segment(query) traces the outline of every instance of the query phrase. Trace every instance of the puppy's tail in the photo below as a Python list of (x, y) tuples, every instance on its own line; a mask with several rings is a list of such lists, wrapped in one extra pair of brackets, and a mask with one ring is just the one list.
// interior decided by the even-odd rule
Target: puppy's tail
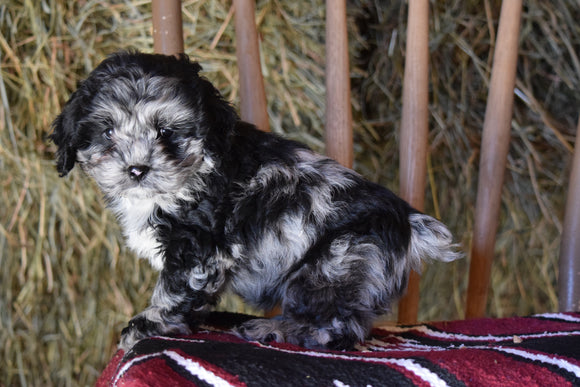
[(409, 248), (407, 256), (409, 265), (414, 271), (421, 272), (421, 261), (435, 260), (449, 262), (464, 256), (458, 249), (458, 245), (453, 243), (451, 233), (444, 224), (432, 217), (421, 213), (414, 213), (409, 216), (409, 220), (411, 227), (411, 235)]

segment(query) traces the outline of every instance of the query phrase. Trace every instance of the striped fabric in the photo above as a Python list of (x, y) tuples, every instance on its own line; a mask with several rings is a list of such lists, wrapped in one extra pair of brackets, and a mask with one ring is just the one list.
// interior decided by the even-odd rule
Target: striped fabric
[(99, 379), (98, 386), (303, 386), (580, 386), (580, 313), (551, 313), (524, 317), (437, 322), (412, 326), (386, 326), (375, 328), (371, 337), (352, 352), (314, 351), (291, 345), (274, 343), (267, 345), (242, 340), (228, 333), (227, 329), (249, 317), (226, 313), (214, 313), (208, 323), (192, 336), (180, 338), (152, 338), (141, 341), (127, 354), (117, 353)]

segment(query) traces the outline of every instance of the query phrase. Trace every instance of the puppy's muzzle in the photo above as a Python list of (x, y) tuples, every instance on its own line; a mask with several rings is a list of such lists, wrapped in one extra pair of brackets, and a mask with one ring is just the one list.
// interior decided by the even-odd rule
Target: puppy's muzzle
[(133, 165), (128, 168), (129, 177), (133, 180), (137, 181), (141, 181), (147, 174), (150, 170), (151, 169), (147, 166), (143, 165)]

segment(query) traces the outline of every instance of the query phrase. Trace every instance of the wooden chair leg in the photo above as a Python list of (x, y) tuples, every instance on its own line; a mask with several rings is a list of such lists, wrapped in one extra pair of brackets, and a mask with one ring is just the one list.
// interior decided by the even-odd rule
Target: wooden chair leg
[[(236, 49), (236, 53), (238, 64), (240, 88), (240, 108), (241, 118), (245, 121), (252, 123), (265, 132), (270, 130), (265, 91), (263, 77), (261, 69), (258, 35), (255, 22), (255, 0), (234, 0), (233, 4), (235, 8), (234, 16), (235, 20)], [(282, 313), (281, 307), (278, 305), (272, 309), (264, 312), (264, 316), (268, 318), (273, 317)]]
[(522, 0), (504, 0), (502, 4), (487, 105), (484, 123), (480, 161), (474, 230), (472, 243), (470, 268), (466, 310), (466, 318), (484, 317), (489, 288), (491, 265), (493, 260), (497, 226), (501, 200), (501, 195), (510, 137), (512, 110), (518, 48), (520, 21), (522, 6)]
[(564, 226), (561, 243), (559, 269), (559, 310), (563, 312), (572, 311), (580, 311), (580, 205), (580, 119), (579, 117), (576, 136), (576, 141), (572, 169), (570, 178), (564, 220)]
[[(400, 141), (400, 195), (420, 212), (424, 209), (424, 196), (426, 181), (426, 160), (428, 140), (428, 71), (429, 61), (428, 38), (428, 26), (429, 4), (428, 0), (409, 0), (405, 67), (403, 87), (403, 102)], [(419, 282), (420, 276), (413, 271), (410, 276), (406, 294), (399, 302), (398, 322), (402, 324), (411, 324), (417, 322), (419, 295)]]
[(352, 168), (353, 159), (352, 116), (350, 97), (350, 87), (348, 43), (346, 16), (346, 0), (326, 0), (326, 123), (325, 132), (326, 154), (348, 168)]
[(261, 69), (258, 36), (255, 23), (255, 0), (234, 0), (235, 15), (236, 52), (240, 77), (240, 108), (242, 120), (255, 124), (260, 130), (269, 131), (269, 123), (264, 85)]
[(181, 0), (152, 0), (153, 27), (154, 47), (154, 52), (168, 55), (175, 55), (184, 52), (181, 6)]

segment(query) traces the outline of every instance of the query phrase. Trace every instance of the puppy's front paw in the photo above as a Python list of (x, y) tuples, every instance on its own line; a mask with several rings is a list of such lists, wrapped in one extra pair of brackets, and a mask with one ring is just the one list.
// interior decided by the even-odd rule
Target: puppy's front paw
[(131, 349), (136, 342), (147, 337), (158, 336), (181, 335), (191, 334), (191, 329), (184, 321), (183, 323), (181, 316), (172, 316), (172, 318), (163, 317), (159, 311), (153, 308), (150, 308), (131, 319), (127, 327), (122, 330), (119, 348), (126, 352)]
[(154, 336), (156, 331), (155, 327), (156, 323), (151, 322), (144, 317), (139, 315), (134, 318), (130, 320), (127, 327), (124, 328), (121, 333), (121, 339), (119, 344), (119, 348), (124, 350), (125, 352), (132, 348), (135, 343), (140, 340), (146, 337)]

